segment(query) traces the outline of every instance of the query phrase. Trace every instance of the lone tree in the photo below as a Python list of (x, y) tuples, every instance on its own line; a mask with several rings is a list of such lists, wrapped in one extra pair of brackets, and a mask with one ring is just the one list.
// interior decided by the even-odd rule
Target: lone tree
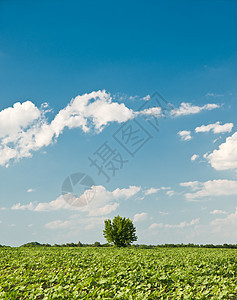
[(105, 229), (103, 231), (104, 236), (106, 239), (108, 243), (112, 243), (114, 245), (118, 247), (125, 247), (129, 245), (133, 242), (137, 240), (137, 236), (135, 235), (136, 229), (132, 222), (129, 218), (123, 218), (118, 215), (118, 216), (114, 217), (112, 223), (110, 219), (104, 221), (105, 225)]

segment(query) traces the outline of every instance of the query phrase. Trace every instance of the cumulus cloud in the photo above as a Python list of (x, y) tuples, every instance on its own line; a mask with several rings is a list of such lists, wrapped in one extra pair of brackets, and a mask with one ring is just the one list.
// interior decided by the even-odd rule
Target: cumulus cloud
[(143, 212), (142, 213), (138, 213), (134, 215), (133, 221), (135, 222), (139, 222), (144, 221), (147, 219), (148, 215), (147, 213)]
[(46, 119), (45, 114), (47, 106), (43, 105), (39, 110), (32, 102), (28, 101), (21, 103), (16, 103), (11, 107), (1, 111), (0, 116), (0, 164), (5, 165), (13, 158), (18, 159), (31, 156), (31, 151), (36, 151), (45, 146), (47, 146), (57, 140), (58, 136), (62, 133), (65, 128), (81, 128), (83, 132), (89, 132), (92, 128), (97, 132), (101, 132), (105, 126), (111, 122), (116, 122), (121, 123), (135, 117), (134, 112), (122, 103), (120, 104), (112, 101), (110, 94), (105, 91), (99, 91), (75, 97), (64, 109), (59, 111), (51, 122)]
[(213, 168), (217, 170), (227, 170), (236, 169), (237, 167), (237, 132), (236, 132), (231, 136), (226, 138), (226, 141), (219, 146), (219, 148), (215, 150), (211, 153), (207, 155), (206, 154), (206, 158)]
[(190, 103), (188, 103), (182, 102), (179, 108), (174, 109), (171, 111), (171, 115), (175, 117), (177, 117), (187, 115), (195, 114), (199, 113), (204, 110), (211, 110), (221, 107), (217, 104), (207, 104), (203, 106), (199, 106), (193, 105)]
[(100, 90), (74, 97), (67, 106), (59, 111), (50, 122), (46, 117), (46, 113), (49, 111), (47, 103), (43, 104), (39, 110), (30, 100), (23, 103), (15, 103), (13, 106), (0, 111), (0, 165), (7, 166), (10, 160), (18, 160), (25, 157), (30, 157), (32, 153), (57, 141), (57, 139), (63, 132), (65, 128), (71, 129), (75, 128), (79, 128), (85, 133), (92, 131), (99, 133), (109, 124), (112, 122), (122, 123), (141, 115), (157, 117), (162, 116), (162, 109), (159, 107), (152, 107), (143, 111), (136, 112), (126, 107), (124, 103), (113, 102), (110, 93)]
[(221, 125), (219, 121), (213, 124), (205, 125), (204, 125), (195, 128), (195, 132), (197, 133), (204, 132), (209, 132), (211, 131), (216, 134), (222, 133), (231, 132), (234, 125), (233, 123), (226, 123), (222, 125)]
[[(117, 209), (119, 205), (118, 200), (125, 200), (130, 198), (137, 194), (140, 191), (141, 187), (131, 186), (127, 188), (120, 189), (118, 188), (111, 192), (107, 190), (102, 186), (92, 186), (91, 190), (94, 192), (94, 198), (90, 201), (86, 201), (88, 194), (88, 190), (84, 192), (81, 196), (77, 198), (71, 194), (67, 194), (65, 198), (65, 195), (61, 195), (56, 199), (52, 201), (48, 202), (34, 203), (25, 204), (17, 203), (10, 208), (13, 210), (28, 210), (42, 212), (42, 211), (46, 212), (62, 210), (74, 210), (78, 211), (85, 212), (90, 216), (95, 216), (106, 215)], [(85, 204), (87, 205), (80, 205)]]
[(17, 159), (24, 157), (30, 156), (28, 149), (31, 147), (30, 134), (37, 132), (40, 127), (44, 122), (44, 117), (45, 111), (42, 109), (38, 109), (31, 101), (27, 101), (23, 103), (15, 103), (13, 106), (0, 111), (0, 165), (7, 165), (9, 161), (14, 158)]
[(146, 190), (145, 189), (144, 193), (146, 196), (149, 195), (156, 193), (161, 189), (158, 188), (150, 188)]
[(137, 112), (136, 114), (148, 116), (159, 117), (163, 116), (162, 109), (161, 107), (151, 107), (149, 108), (144, 110), (140, 112)]
[(177, 133), (181, 138), (181, 140), (186, 141), (188, 141), (192, 139), (191, 135), (191, 131), (183, 130), (184, 131), (180, 131)]
[(139, 186), (129, 186), (129, 188), (125, 188), (121, 189), (118, 188), (113, 191), (112, 193), (113, 197), (118, 198), (119, 198), (123, 197), (127, 199), (133, 196), (138, 193), (141, 189), (141, 187)]
[(194, 161), (199, 158), (199, 155), (195, 154), (193, 156), (192, 154), (191, 161)]
[(199, 181), (183, 183), (179, 184), (182, 186), (190, 187), (194, 191), (191, 193), (186, 193), (185, 195), (188, 200), (196, 199), (206, 197), (211, 197), (226, 196), (237, 195), (237, 181), (222, 179), (220, 180), (211, 180), (204, 182), (197, 182)]
[[(159, 117), (163, 116), (162, 108), (158, 106), (145, 109), (142, 111), (134, 111), (126, 107), (124, 103), (113, 102), (112, 97), (109, 92), (99, 90), (77, 96), (71, 100), (69, 104), (55, 115), (50, 122), (45, 114), (50, 111), (46, 102), (39, 109), (30, 100), (22, 103), (17, 102), (13, 106), (0, 111), (0, 165), (8, 167), (11, 160), (17, 161), (25, 157), (31, 157), (33, 152), (48, 146), (56, 141), (66, 128), (70, 129), (79, 128), (85, 133), (92, 131), (99, 133), (109, 124), (113, 122), (122, 123), (139, 116), (154, 117)], [(190, 114), (197, 113), (203, 110), (210, 110), (219, 107), (217, 104), (207, 104), (201, 107), (192, 105), (189, 103), (182, 103), (180, 108), (171, 110), (172, 116), (180, 116)], [(192, 139), (189, 131), (183, 131), (179, 133), (182, 139), (186, 141)], [(150, 100), (148, 95), (144, 100)]]
[(0, 138), (4, 138), (5, 137), (13, 134), (14, 135), (18, 132), (19, 132), (23, 129), (28, 127), (33, 122), (41, 116), (41, 112), (32, 102), (28, 101), (27, 101), (23, 103), (22, 104), (18, 102), (13, 105), (13, 107), (10, 107), (0, 111)]
[(114, 211), (118, 208), (119, 204), (120, 203), (115, 203), (111, 204), (107, 204), (101, 207), (93, 208), (95, 209), (87, 207), (88, 215), (91, 216), (98, 216), (107, 215)]
[(15, 204), (10, 208), (13, 210), (33, 210), (35, 209), (35, 205), (31, 202), (28, 204), (24, 204), (26, 205), (19, 203)]

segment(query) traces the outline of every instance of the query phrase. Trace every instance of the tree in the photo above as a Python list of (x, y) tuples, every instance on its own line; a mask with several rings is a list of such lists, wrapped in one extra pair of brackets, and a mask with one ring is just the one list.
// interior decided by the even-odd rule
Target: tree
[(135, 235), (136, 229), (132, 222), (129, 218), (123, 218), (118, 215), (118, 216), (114, 217), (113, 222), (109, 219), (104, 221), (105, 225), (105, 229), (103, 231), (104, 237), (106, 238), (107, 242), (119, 247), (124, 247), (129, 245), (133, 242), (137, 240), (137, 236)]
[(83, 244), (79, 241), (77, 245), (79, 247), (83, 247)]
[(100, 242), (98, 242), (96, 241), (93, 245), (93, 247), (101, 247), (101, 246)]

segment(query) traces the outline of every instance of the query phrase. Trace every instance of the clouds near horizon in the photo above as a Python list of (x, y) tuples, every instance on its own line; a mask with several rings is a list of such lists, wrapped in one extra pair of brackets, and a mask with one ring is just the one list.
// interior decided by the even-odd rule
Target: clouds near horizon
[(237, 181), (224, 179), (221, 179), (217, 180), (209, 180), (205, 182), (201, 182), (197, 181), (180, 183), (180, 186), (186, 187), (191, 189), (193, 193), (186, 193), (185, 195), (186, 199), (191, 201), (193, 200), (202, 198), (207, 197), (213, 197), (226, 196), (237, 195)]
[[(88, 193), (88, 189), (78, 198), (72, 194), (63, 195), (61, 195), (56, 199), (49, 202), (32, 203), (26, 204), (17, 203), (10, 208), (13, 210), (28, 210), (38, 212), (46, 212), (62, 210), (74, 210), (84, 212), (88, 214), (88, 216), (93, 216), (106, 215), (116, 210), (119, 205), (119, 200), (125, 200), (130, 198), (137, 194), (141, 189), (141, 187), (133, 186), (129, 186), (128, 188), (116, 189), (111, 192), (104, 187), (100, 185), (101, 186), (93, 186), (91, 188), (94, 192), (94, 197), (90, 201), (86, 202), (84, 201), (86, 197), (85, 194)], [(84, 203), (86, 205), (80, 205)]]

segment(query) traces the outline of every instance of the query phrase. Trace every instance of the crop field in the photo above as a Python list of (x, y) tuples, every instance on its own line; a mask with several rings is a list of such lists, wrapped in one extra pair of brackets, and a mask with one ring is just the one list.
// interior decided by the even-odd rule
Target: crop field
[(41, 248), (0, 248), (0, 299), (134, 299), (237, 299), (237, 250), (233, 249), (171, 248), (163, 248), (146, 249), (126, 248), (122, 249), (114, 248), (65, 248), (43, 247)]

